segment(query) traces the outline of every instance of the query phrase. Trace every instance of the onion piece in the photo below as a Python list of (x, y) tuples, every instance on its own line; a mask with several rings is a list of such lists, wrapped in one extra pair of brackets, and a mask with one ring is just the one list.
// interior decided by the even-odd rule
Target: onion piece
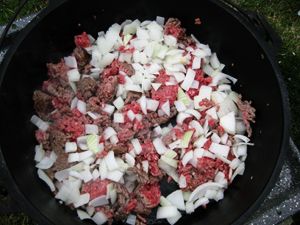
[(204, 99), (206, 99), (210, 100), (211, 98), (212, 88), (208, 86), (203, 85), (200, 87), (199, 94), (200, 95), (195, 96), (194, 99), (194, 107), (195, 109), (199, 109), (200, 107), (199, 103)]
[(147, 99), (143, 94), (140, 99), (138, 101), (140, 105), (142, 111), (146, 116), (147, 112)]
[(77, 62), (75, 57), (73, 56), (67, 56), (69, 57), (64, 57), (64, 61), (67, 66), (71, 68), (77, 68)]
[(183, 112), (179, 112), (177, 115), (176, 121), (178, 125), (182, 125), (185, 119), (192, 117), (190, 116), (192, 115)]
[(41, 169), (45, 170), (43, 169), (48, 169), (52, 167), (57, 158), (57, 156), (53, 150), (50, 154), (50, 156), (46, 156), (38, 163), (36, 165), (37, 168)]
[(104, 160), (109, 171), (111, 171), (115, 170), (119, 168), (119, 166), (115, 158), (114, 153), (113, 151), (109, 151), (107, 155), (104, 158)]
[(115, 109), (115, 107), (111, 105), (107, 104), (105, 104), (105, 108), (104, 106), (103, 111), (109, 114), (110, 115), (112, 115)]
[(135, 160), (133, 156), (128, 153), (125, 154), (125, 159), (127, 163), (130, 167), (134, 167), (135, 165)]
[(180, 210), (185, 210), (185, 206), (184, 201), (182, 190), (178, 189), (180, 190), (177, 190), (168, 195), (166, 198), (172, 205), (177, 207)]
[(216, 107), (211, 107), (213, 108), (208, 109), (206, 112), (207, 115), (211, 116), (214, 120), (218, 120), (218, 117)]
[(184, 175), (180, 175), (178, 183), (180, 188), (186, 188), (187, 186), (187, 184), (186, 179)]
[(195, 146), (198, 148), (202, 148), (205, 143), (208, 139), (203, 136), (201, 136), (201, 137), (197, 139), (194, 143), (194, 147)]
[(52, 181), (44, 171), (40, 169), (38, 169), (37, 173), (39, 178), (45, 182), (49, 187), (52, 192), (56, 191), (55, 190), (55, 187), (53, 182)]
[(182, 216), (180, 212), (178, 210), (176, 215), (177, 216), (175, 216), (168, 218), (167, 217), (167, 221), (170, 222), (168, 223), (172, 225), (176, 223)]
[(174, 206), (165, 206), (161, 207), (158, 207), (156, 217), (158, 219), (163, 219), (172, 217), (176, 216), (178, 211), (176, 207)]
[(211, 66), (215, 69), (218, 69), (220, 67), (220, 63), (217, 57), (216, 53), (212, 53), (211, 57), (210, 58), (210, 62)]
[(135, 154), (139, 155), (142, 151), (142, 147), (138, 139), (136, 138), (135, 138), (131, 140), (131, 144), (133, 145)]
[(161, 84), (162, 83), (151, 83), (152, 88), (156, 91), (160, 88)]
[(96, 212), (94, 216), (93, 215), (92, 219), (97, 225), (101, 225), (107, 222), (107, 217), (103, 212), (99, 211), (97, 212)]
[(193, 116), (198, 120), (201, 118), (201, 114), (196, 110), (192, 109), (188, 109), (184, 112)]
[(68, 80), (71, 82), (76, 82), (80, 80), (80, 74), (78, 70), (79, 69), (72, 69), (67, 72)]
[(113, 119), (114, 123), (124, 123), (125, 122), (124, 115), (121, 113), (114, 113), (114, 115)]
[(196, 209), (201, 206), (203, 206), (209, 203), (209, 202), (208, 198), (204, 197), (200, 198), (194, 203), (194, 209)]
[(76, 152), (77, 148), (77, 146), (76, 142), (66, 142), (65, 145), (65, 152), (67, 153), (72, 152)]
[(191, 101), (188, 95), (180, 88), (178, 88), (177, 99), (177, 100), (182, 102), (183, 103), (187, 106), (189, 106), (189, 105)]
[(221, 141), (220, 142), (225, 145), (227, 142), (228, 138), (228, 134), (225, 132), (221, 137)]
[(99, 130), (98, 132), (98, 126), (93, 124), (85, 124), (85, 133), (88, 134), (96, 134), (94, 135), (98, 134)]
[(105, 141), (106, 140), (107, 140), (114, 135), (117, 135), (116, 131), (111, 127), (107, 127), (104, 131), (103, 133)]
[(80, 219), (80, 220), (91, 219), (90, 215), (84, 211), (82, 210), (78, 210), (77, 208), (77, 214)]
[(124, 174), (124, 173), (118, 170), (113, 170), (115, 171), (109, 171), (107, 174), (107, 179), (117, 182), (121, 182), (120, 181), (122, 178)]
[(198, 121), (194, 120), (193, 120), (189, 123), (189, 127), (194, 129), (195, 130), (194, 135), (197, 137), (204, 134), (204, 131), (202, 127)]
[(234, 172), (230, 180), (232, 182), (237, 175), (243, 175), (243, 174), (245, 170), (245, 163), (244, 162), (240, 164)]
[(132, 214), (129, 214), (126, 221), (126, 224), (132, 225), (136, 225), (136, 216)]
[(233, 111), (225, 115), (220, 118), (220, 124), (224, 129), (227, 133), (235, 135), (233, 134), (235, 134), (236, 124), (235, 116)]
[(170, 116), (170, 104), (168, 99), (163, 105), (162, 103), (161, 110), (168, 116)]
[(132, 110), (128, 110), (127, 115), (127, 116), (129, 119), (129, 120), (133, 121), (135, 118), (135, 114)]
[(182, 112), (186, 110), (187, 109), (185, 105), (182, 101), (175, 101), (174, 103), (176, 108), (178, 112)]
[(30, 120), (30, 121), (42, 131), (46, 131), (48, 129), (49, 125), (47, 122), (45, 122), (37, 116), (35, 115), (33, 115)]
[(171, 47), (175, 47), (177, 43), (177, 39), (172, 35), (164, 35), (164, 42), (167, 46)]
[(197, 187), (191, 194), (189, 198), (189, 202), (193, 202), (194, 201), (200, 197), (204, 196), (205, 192), (209, 189), (214, 190), (224, 188), (224, 186), (219, 184), (220, 183), (212, 182), (209, 182), (202, 184)]
[(167, 148), (163, 142), (160, 138), (156, 138), (153, 140), (153, 144), (157, 153), (161, 155), (165, 153), (168, 149)]
[(108, 200), (106, 199), (106, 195), (103, 195), (95, 198), (89, 202), (89, 206), (97, 207), (109, 204)]
[(192, 69), (200, 69), (201, 65), (201, 57), (196, 57), (198, 56), (194, 57), (192, 65)]
[(146, 102), (147, 106), (147, 110), (152, 111), (156, 111), (159, 105), (159, 101), (147, 98), (147, 104)]
[(81, 177), (84, 182), (85, 183), (86, 183), (92, 180), (93, 178), (92, 174), (91, 174), (90, 170), (86, 170), (88, 169), (81, 171), (80, 174)]
[(164, 156), (166, 155), (162, 155), (160, 159), (172, 167), (177, 168), (178, 162), (179, 161), (174, 159)]
[(187, 214), (189, 214), (193, 213), (195, 209), (194, 208), (194, 204), (191, 202), (186, 202), (186, 205), (185, 210)]
[(213, 142), (210, 146), (209, 149), (209, 151), (215, 154), (221, 155), (222, 156), (226, 158), (227, 158), (229, 153), (230, 147), (226, 145), (224, 145), (218, 144)]
[(165, 21), (165, 18), (160, 16), (157, 16), (156, 18), (156, 22), (161, 26), (163, 26)]
[(77, 200), (74, 204), (74, 207), (77, 208), (84, 205), (88, 203), (90, 199), (90, 195), (89, 193), (85, 193), (81, 195), (80, 194), (78, 201)]
[(79, 110), (82, 114), (86, 114), (86, 103), (80, 100), (78, 100), (77, 102), (77, 106), (78, 112)]
[(213, 135), (211, 137), (212, 142), (215, 142), (213, 143), (219, 144), (221, 142), (221, 138), (215, 133), (213, 133)]
[(70, 108), (71, 110), (77, 107), (78, 98), (76, 97), (74, 97), (71, 102)]
[(182, 161), (182, 165), (185, 167), (188, 162), (193, 159), (193, 151), (190, 151), (188, 152), (183, 156)]
[(86, 141), (87, 149), (88, 149), (95, 153), (95, 154), (103, 150), (104, 146), (99, 144), (99, 136), (97, 135), (91, 134), (93, 135), (90, 135), (86, 136)]
[(116, 98), (113, 102), (114, 106), (119, 110), (124, 106), (124, 100), (120, 97)]
[(194, 70), (190, 69), (188, 69), (184, 80), (181, 85), (181, 88), (187, 91), (188, 91), (192, 84), (194, 80), (195, 76), (195, 74), (196, 74)]
[(35, 148), (35, 154), (34, 159), (36, 162), (40, 162), (44, 157), (45, 156), (45, 152), (42, 148), (42, 145), (36, 145)]
[(118, 143), (119, 141), (119, 139), (117, 135), (114, 135), (109, 138), (110, 143), (112, 143), (114, 145)]
[(145, 172), (148, 173), (149, 167), (149, 162), (147, 160), (143, 160), (145, 161), (142, 161), (142, 167)]

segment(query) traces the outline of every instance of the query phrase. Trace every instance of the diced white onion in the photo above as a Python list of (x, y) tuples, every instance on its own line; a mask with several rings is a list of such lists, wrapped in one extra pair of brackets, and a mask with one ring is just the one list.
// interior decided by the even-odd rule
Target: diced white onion
[(90, 206), (97, 207), (101, 206), (106, 205), (109, 203), (107, 199), (106, 200), (106, 195), (102, 195), (102, 196), (97, 197), (90, 201), (89, 204)]
[(156, 150), (158, 154), (162, 155), (163, 154), (168, 150), (164, 143), (163, 142), (160, 138), (156, 138), (153, 140), (153, 144), (155, 148), (155, 150)]
[(188, 91), (192, 84), (194, 80), (195, 76), (195, 71), (191, 69), (188, 69), (184, 80), (182, 84), (181, 83), (181, 88), (187, 91)]
[(71, 152), (75, 152), (77, 150), (77, 146), (76, 142), (66, 142), (65, 147), (65, 152), (67, 153)]
[(53, 182), (52, 181), (44, 171), (40, 169), (39, 168), (37, 172), (39, 177), (39, 178), (45, 182), (49, 187), (52, 192), (56, 191), (55, 190), (55, 187)]
[(68, 71), (67, 74), (68, 78), (70, 82), (76, 82), (80, 80), (80, 74), (78, 70), (79, 69), (72, 69)]
[(114, 115), (113, 119), (114, 123), (124, 123), (125, 122), (124, 115), (121, 113), (114, 113)]
[(174, 206), (163, 206), (158, 208), (156, 218), (159, 219), (163, 219), (172, 217), (176, 216), (178, 211), (176, 207)]
[(107, 103), (103, 109), (103, 111), (109, 114), (110, 115), (112, 115), (115, 109), (115, 107), (111, 105), (108, 104)]
[(114, 135), (117, 135), (116, 131), (111, 127), (107, 127), (104, 131), (103, 133), (104, 135), (104, 139), (107, 140)]
[(131, 144), (132, 144), (134, 148), (135, 154), (139, 155), (142, 151), (142, 147), (138, 139), (136, 138), (135, 138), (131, 140)]
[(113, 101), (114, 106), (119, 110), (124, 106), (124, 100), (120, 97), (119, 97)]
[(78, 112), (79, 110), (82, 114), (86, 114), (86, 103), (80, 100), (78, 100), (77, 105)]
[(88, 134), (98, 134), (99, 130), (98, 131), (98, 126), (93, 124), (85, 124), (85, 133)]
[(33, 124), (39, 128), (40, 130), (45, 131), (48, 129), (49, 125), (47, 122), (45, 122), (37, 116), (35, 115), (33, 115), (30, 120)]

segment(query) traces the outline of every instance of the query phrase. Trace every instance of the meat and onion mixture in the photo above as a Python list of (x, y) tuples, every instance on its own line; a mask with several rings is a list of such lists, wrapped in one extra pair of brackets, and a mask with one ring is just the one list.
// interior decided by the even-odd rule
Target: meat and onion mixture
[[(209, 202), (223, 199), (224, 191), (236, 176), (244, 173), (248, 145), (254, 145), (250, 142), (251, 130), (250, 122), (254, 122), (255, 110), (249, 101), (244, 101), (241, 96), (232, 90), (232, 85), (236, 83), (237, 79), (221, 71), (225, 67), (207, 45), (201, 43), (192, 35), (188, 35), (178, 19), (170, 18), (165, 22), (163, 17), (157, 17), (156, 21), (125, 20), (122, 24), (113, 24), (106, 32), (100, 31), (96, 40), (85, 32), (74, 37), (76, 47), (72, 54), (55, 63), (47, 63), (49, 80), (44, 81), (41, 89), (34, 92), (33, 97), (36, 114), (30, 120), (39, 128), (35, 133), (38, 144), (35, 149), (35, 158), (38, 175), (49, 187), (58, 201), (76, 210), (80, 219), (93, 221), (98, 225), (115, 221), (124, 221), (131, 225), (146, 224), (148, 215), (156, 208), (156, 219), (166, 219), (170, 224), (174, 224), (185, 214), (191, 214), (199, 207), (205, 207)], [(178, 187), (171, 193), (162, 193), (160, 183), (163, 179), (169, 184)]]

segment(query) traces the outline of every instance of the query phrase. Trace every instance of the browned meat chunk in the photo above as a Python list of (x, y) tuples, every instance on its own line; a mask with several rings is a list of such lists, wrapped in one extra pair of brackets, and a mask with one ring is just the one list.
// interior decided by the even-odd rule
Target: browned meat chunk
[(173, 107), (175, 106), (171, 107), (170, 112), (170, 116), (168, 116), (164, 114), (163, 116), (159, 116), (157, 112), (152, 112), (147, 114), (146, 116), (149, 121), (152, 125), (153, 126), (162, 124), (166, 123), (177, 114), (177, 111), (175, 107)]
[(37, 90), (38, 91), (35, 91), (33, 95), (34, 107), (39, 116), (43, 119), (46, 120), (49, 118), (49, 113), (51, 113), (54, 109), (52, 102), (53, 97), (41, 91)]
[(51, 80), (44, 81), (42, 89), (46, 92), (58, 98), (60, 102), (69, 103), (70, 103), (75, 94), (74, 93), (70, 86), (62, 86), (60, 82), (56, 79), (49, 79)]
[(77, 86), (77, 90), (79, 97), (80, 98), (84, 98), (82, 99), (87, 100), (95, 94), (97, 85), (96, 81), (93, 78), (89, 77), (84, 77), (78, 82)]
[(125, 100), (125, 104), (130, 103), (134, 101), (136, 101), (141, 97), (141, 93), (130, 91), (127, 93), (127, 96)]
[(73, 52), (74, 58), (75, 56), (77, 63), (79, 71), (80, 70), (84, 69), (85, 66), (90, 62), (91, 58), (91, 57), (85, 49), (80, 47), (76, 47)]
[(111, 144), (106, 145), (106, 146), (107, 151), (114, 151), (115, 154), (125, 154), (128, 150), (128, 148), (126, 144), (122, 143), (119, 142), (119, 143), (115, 145)]
[(135, 71), (132, 65), (125, 62), (120, 62), (119, 65), (119, 71), (123, 71), (124, 72), (129, 76), (130, 76), (134, 75)]
[(48, 63), (47, 66), (48, 70), (48, 74), (50, 77), (51, 78), (57, 79), (59, 80), (61, 84), (65, 85), (68, 84), (68, 78), (67, 73), (70, 68), (66, 65), (63, 59), (58, 63), (56, 64), (52, 63)]

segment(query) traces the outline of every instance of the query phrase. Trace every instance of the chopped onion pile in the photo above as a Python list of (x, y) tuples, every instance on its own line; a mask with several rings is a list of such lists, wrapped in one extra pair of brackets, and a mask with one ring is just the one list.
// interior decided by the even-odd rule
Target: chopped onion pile
[[(90, 46), (85, 48), (91, 57), (89, 74), (81, 74), (80, 65), (74, 56), (65, 57), (64, 62), (69, 69), (67, 75), (70, 84), (75, 92), (77, 83), (84, 77), (95, 79), (115, 61), (124, 62), (132, 66), (133, 74), (120, 67), (118, 77), (123, 81), (118, 83), (116, 95), (111, 102), (99, 105), (99, 109), (110, 118), (113, 124), (103, 127), (96, 123), (104, 116), (98, 112), (89, 111), (88, 102), (78, 96), (73, 98), (70, 103), (70, 109), (83, 115), (90, 121), (83, 126), (82, 134), (65, 142), (63, 152), (69, 165), (54, 174), (53, 181), (46, 171), (54, 166), (59, 157), (54, 150), (45, 151), (42, 144), (35, 146), (35, 159), (39, 178), (47, 184), (52, 192), (56, 193), (55, 198), (77, 208), (78, 217), (82, 220), (89, 219), (100, 225), (111, 220), (104, 210), (94, 210), (98, 207), (111, 206), (119, 200), (119, 194), (114, 183), (122, 184), (130, 193), (136, 189), (138, 177), (129, 170), (135, 167), (152, 177), (154, 165), (178, 185), (178, 189), (166, 196), (160, 196), (160, 205), (157, 210), (157, 219), (165, 219), (171, 224), (175, 224), (182, 216), (182, 211), (191, 215), (199, 206), (206, 206), (209, 202), (223, 199), (224, 191), (237, 175), (243, 175), (248, 146), (252, 144), (246, 135), (245, 113), (240, 110), (240, 97), (231, 89), (231, 85), (236, 83), (237, 79), (223, 72), (225, 65), (221, 63), (216, 54), (208, 46), (201, 43), (192, 35), (191, 45), (184, 44), (176, 36), (165, 32), (165, 18), (157, 17), (156, 21), (126, 20), (122, 25), (114, 24), (105, 32), (99, 32), (96, 40), (89, 36)], [(137, 127), (142, 125), (154, 113), (159, 118), (169, 118), (176, 116), (176, 124), (166, 126), (155, 124), (149, 128), (153, 155), (143, 158), (146, 150), (144, 139), (136, 135), (124, 142), (121, 137), (119, 128), (132, 124)], [(229, 171), (217, 170), (208, 181), (191, 188), (191, 177), (182, 171), (186, 168), (189, 174), (202, 168), (202, 162), (219, 161)], [(96, 181), (107, 181), (105, 194), (94, 197), (88, 192), (83, 192), (83, 186)], [(30, 121), (39, 128), (39, 132), (46, 132), (52, 124), (34, 115)], [(135, 102), (139, 110), (135, 107), (128, 107), (132, 103), (125, 100), (132, 91), (139, 96)], [(127, 151), (120, 153), (111, 150), (107, 146), (117, 146), (125, 144)], [(136, 224), (139, 217), (129, 213), (126, 222), (132, 225)]]

